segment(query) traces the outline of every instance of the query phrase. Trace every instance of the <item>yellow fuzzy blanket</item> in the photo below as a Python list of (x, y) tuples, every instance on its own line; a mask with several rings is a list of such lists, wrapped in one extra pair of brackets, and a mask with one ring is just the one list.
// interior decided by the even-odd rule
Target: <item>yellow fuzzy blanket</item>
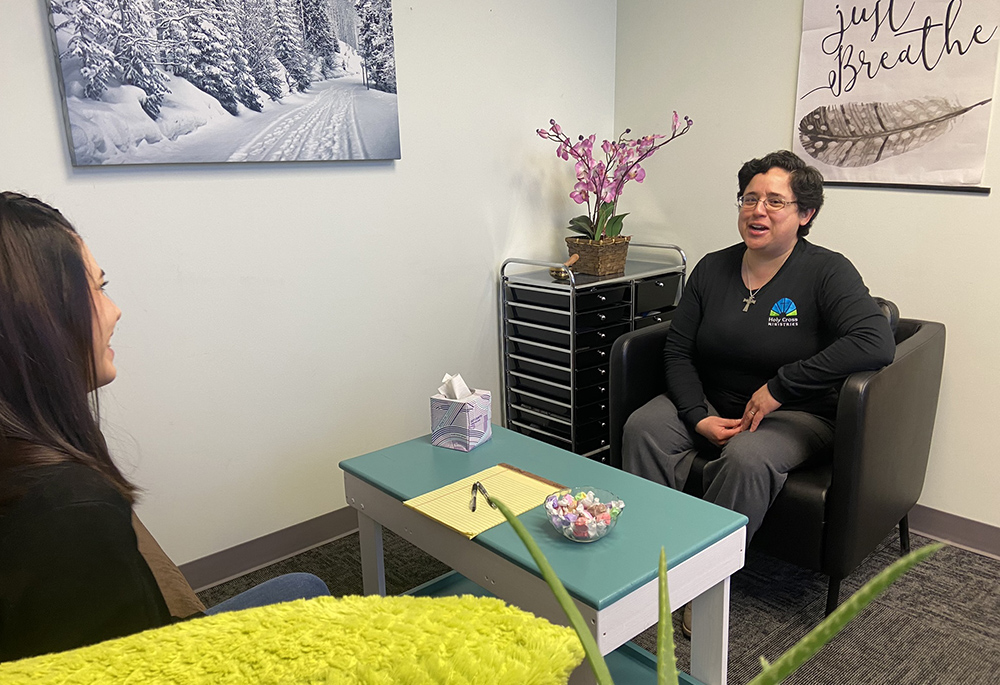
[(0, 664), (0, 683), (7, 685), (85, 685), (122, 682), (131, 685), (151, 683), (187, 684), (285, 683), (391, 685), (510, 683), (538, 685), (566, 683), (571, 672), (585, 657), (578, 638), (571, 628), (557, 626), (490, 597), (355, 597), (338, 598), (324, 597), (216, 615), (152, 630), (79, 649)]

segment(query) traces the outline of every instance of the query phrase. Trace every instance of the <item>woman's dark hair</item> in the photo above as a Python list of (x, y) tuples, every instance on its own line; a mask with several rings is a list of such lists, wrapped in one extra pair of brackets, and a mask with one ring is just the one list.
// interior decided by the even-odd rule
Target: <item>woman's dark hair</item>
[(796, 200), (800, 213), (812, 209), (816, 210), (808, 223), (799, 227), (798, 236), (803, 237), (807, 235), (824, 202), (822, 174), (815, 168), (808, 165), (792, 151), (780, 150), (769, 154), (761, 158), (745, 162), (738, 173), (739, 190), (737, 197), (741, 197), (754, 176), (768, 172), (771, 168), (779, 168), (789, 172), (791, 188)]
[[(91, 286), (79, 236), (60, 211), (36, 199), (12, 192), (0, 192), (0, 473), (7, 469), (63, 462), (77, 462), (101, 472), (130, 503), (134, 501), (136, 489), (113, 464), (99, 426), (99, 410), (95, 386), (96, 372), (93, 350), (93, 306)], [(7, 478), (0, 474), (0, 492), (4, 489)]]

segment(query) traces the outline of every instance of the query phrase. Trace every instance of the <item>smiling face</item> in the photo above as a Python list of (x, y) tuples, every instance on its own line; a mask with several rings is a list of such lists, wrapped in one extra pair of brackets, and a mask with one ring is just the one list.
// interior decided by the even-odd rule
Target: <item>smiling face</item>
[(100, 268), (86, 244), (80, 241), (82, 254), (87, 270), (92, 302), (93, 320), (92, 324), (94, 364), (96, 375), (94, 389), (107, 385), (116, 377), (116, 369), (114, 365), (114, 353), (109, 344), (116, 324), (121, 317), (121, 311), (108, 296), (104, 289), (106, 282), (104, 271)]
[[(797, 243), (799, 227), (807, 224), (815, 212), (812, 208), (801, 212), (796, 204), (790, 204), (777, 211), (767, 210), (764, 202), (759, 202), (753, 207), (740, 209), (738, 223), (739, 232), (748, 249), (766, 258), (776, 258), (788, 254)], [(791, 177), (789, 172), (777, 167), (773, 167), (766, 172), (753, 177), (743, 193), (744, 197), (751, 196), (761, 199), (776, 198), (792, 203), (797, 199), (791, 191)]]

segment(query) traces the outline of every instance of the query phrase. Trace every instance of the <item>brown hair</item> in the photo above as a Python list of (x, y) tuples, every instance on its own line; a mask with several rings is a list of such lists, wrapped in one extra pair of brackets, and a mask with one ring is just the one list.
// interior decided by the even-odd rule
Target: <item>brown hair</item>
[[(92, 334), (94, 304), (80, 237), (72, 226), (58, 210), (34, 198), (12, 192), (0, 192), (0, 474), (8, 469), (63, 462), (75, 462), (100, 471), (129, 502), (133, 502), (137, 490), (113, 464), (99, 426), (98, 393), (91, 394), (96, 378)], [(4, 488), (8, 479), (0, 475), (0, 494)]]
[(754, 176), (767, 173), (771, 168), (779, 168), (789, 172), (791, 189), (796, 199), (799, 213), (812, 209), (816, 211), (806, 224), (799, 227), (797, 235), (803, 237), (807, 236), (824, 202), (823, 186), (824, 182), (822, 174), (815, 168), (808, 165), (800, 158), (789, 150), (780, 150), (768, 154), (761, 158), (745, 162), (738, 173), (738, 192), (737, 197), (742, 196)]

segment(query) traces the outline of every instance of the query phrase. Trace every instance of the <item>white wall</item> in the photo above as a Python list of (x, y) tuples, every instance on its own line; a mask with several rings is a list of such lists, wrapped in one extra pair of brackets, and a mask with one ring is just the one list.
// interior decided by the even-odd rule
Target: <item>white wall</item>
[(75, 169), (69, 164), (44, 3), (4, 0), (0, 31), (0, 188), (33, 193), (63, 210), (84, 236), (111, 281), (110, 292), (125, 313), (113, 340), (119, 377), (101, 397), (113, 453), (146, 492), (139, 513), (177, 564), (189, 561), (345, 506), (339, 460), (423, 434), (428, 424), (428, 399), (444, 372), (461, 372), (475, 386), (500, 390), (495, 272), (509, 255), (548, 260), (561, 253), (559, 225), (574, 208), (566, 194), (573, 172), (533, 131), (554, 116), (580, 129), (609, 135), (613, 116), (615, 4), (606, 0), (507, 0), (491, 4), (450, 0), (394, 3), (402, 156), (401, 162)]
[[(647, 166), (649, 174), (643, 185), (629, 188), (622, 202), (637, 238), (676, 242), (687, 249), (692, 264), (705, 253), (736, 242), (736, 173), (743, 161), (791, 145), (802, 8), (802, 0), (775, 0), (735, 3), (728, 0), (618, 0), (615, 129), (629, 126), (641, 133), (668, 130), (670, 110), (677, 109), (696, 120), (691, 133), (660, 151)], [(920, 504), (995, 526), (1000, 524), (996, 485), (1000, 480), (993, 399), (1000, 387), (1000, 364), (996, 342), (1000, 336), (1000, 287), (996, 266), (1000, 261), (1000, 154), (996, 134), (990, 141), (983, 184), (995, 188), (992, 196), (934, 192), (832, 188), (809, 239), (846, 254), (860, 270), (872, 292), (896, 301), (903, 316), (945, 322), (948, 337), (944, 378), (926, 482)], [(994, 133), (1000, 108), (993, 106)]]

